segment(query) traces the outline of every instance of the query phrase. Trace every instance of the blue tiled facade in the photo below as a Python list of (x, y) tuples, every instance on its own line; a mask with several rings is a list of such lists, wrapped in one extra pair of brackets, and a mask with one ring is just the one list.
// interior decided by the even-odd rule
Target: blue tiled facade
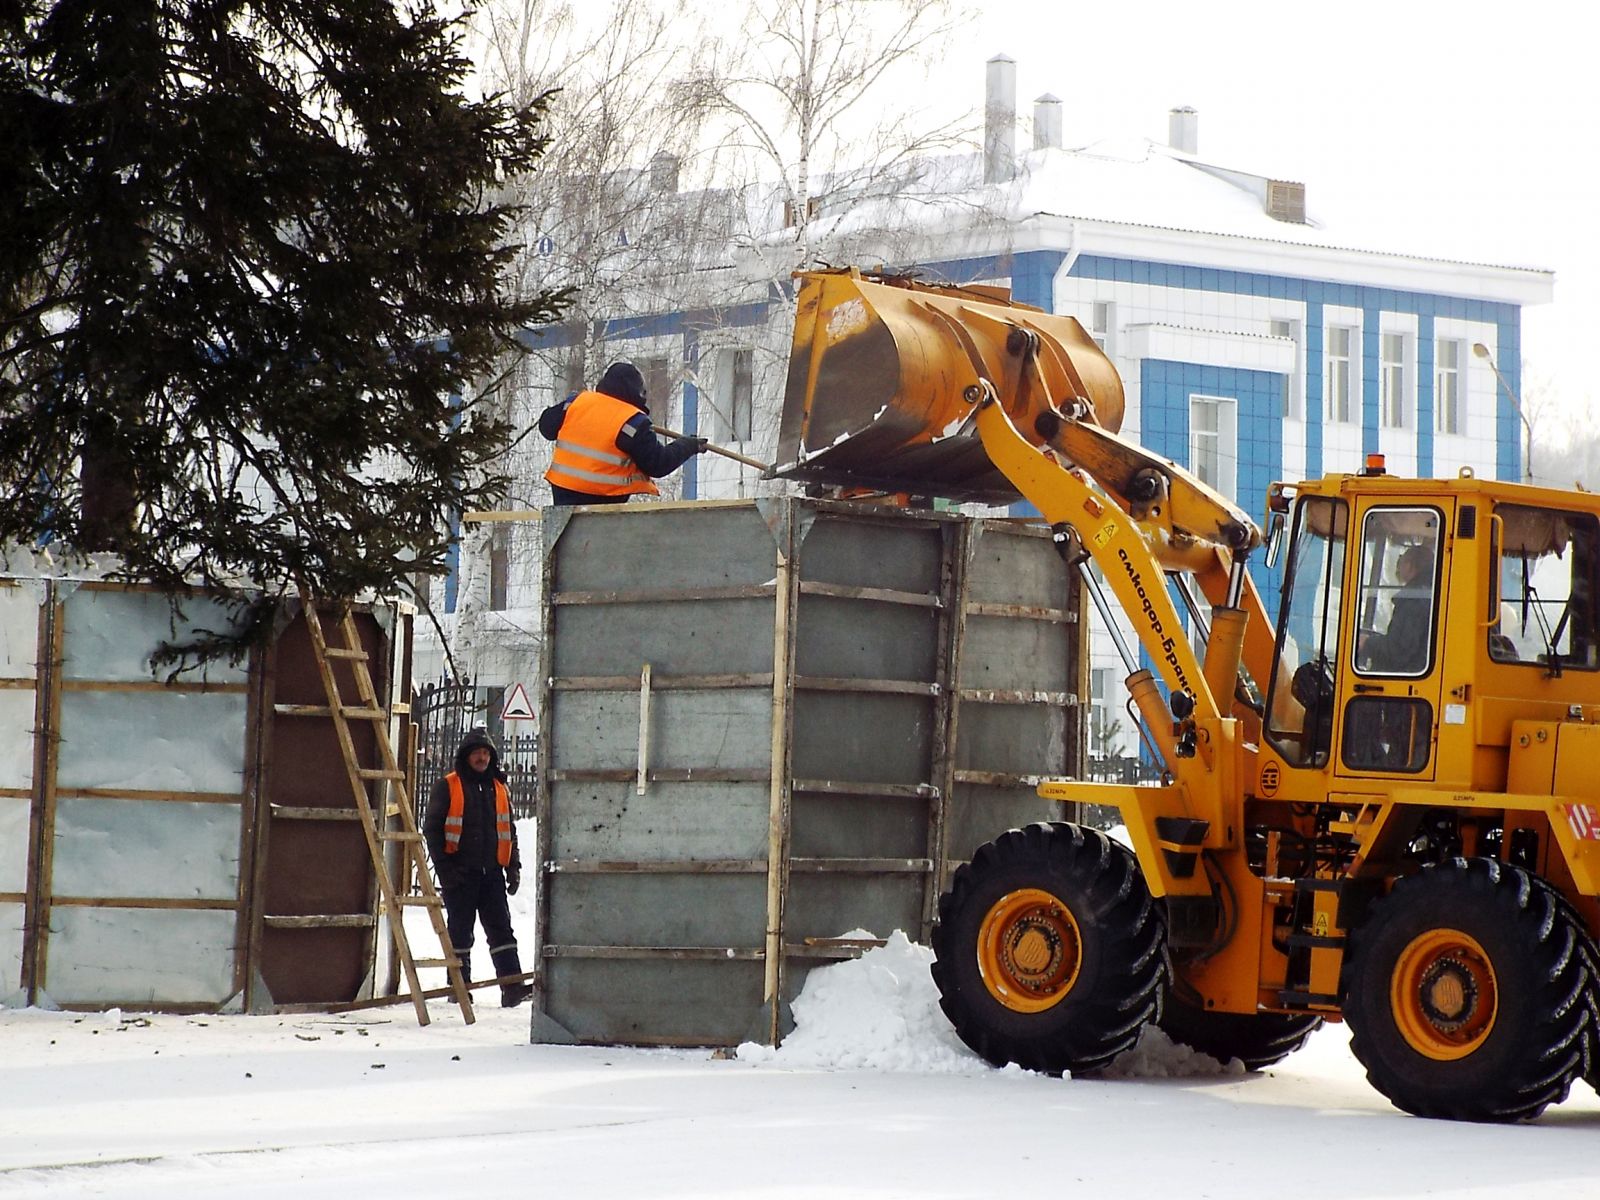
[[(1378, 450), (1379, 344), (1380, 316), (1384, 313), (1407, 314), (1417, 317), (1417, 430), (1418, 474), (1433, 473), (1433, 339), (1435, 319), (1450, 318), (1494, 324), (1500, 369), (1513, 389), (1520, 389), (1521, 309), (1512, 304), (1241, 271), (1220, 271), (1197, 267), (1083, 255), (1073, 265), (1070, 276), (1296, 301), (1305, 304), (1307, 476), (1321, 475), (1324, 359), (1322, 331), (1325, 305), (1359, 309), (1363, 312), (1363, 441), (1365, 451)], [(1501, 391), (1497, 398), (1497, 475), (1503, 479), (1519, 479), (1522, 469), (1518, 419), (1512, 398)]]
[[(1263, 507), (1269, 483), (1283, 478), (1282, 427), (1283, 376), (1275, 373), (1145, 358), (1139, 365), (1144, 417), (1140, 441), (1146, 449), (1179, 463), (1188, 464), (1190, 443), (1190, 396), (1198, 395), (1236, 400), (1238, 458), (1235, 502), (1260, 524), (1264, 519)], [(1252, 575), (1264, 594), (1276, 594), (1276, 571), (1270, 578), (1260, 558), (1252, 563)]]

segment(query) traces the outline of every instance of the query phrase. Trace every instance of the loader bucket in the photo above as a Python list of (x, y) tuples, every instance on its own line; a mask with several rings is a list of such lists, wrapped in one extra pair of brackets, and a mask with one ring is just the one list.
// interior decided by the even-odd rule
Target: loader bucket
[[(1004, 288), (937, 286), (891, 277), (867, 278), (853, 270), (803, 273), (773, 476), (806, 482), (1005, 504), (1020, 498), (1010, 483), (990, 462), (972, 426), (971, 387), (989, 380), (1023, 435), (1038, 441), (1034, 418), (1053, 405), (1114, 432), (1120, 428), (1125, 406), (1121, 382), (1111, 363), (1078, 322), (1011, 301)], [(1019, 328), (1038, 336), (1036, 355), (1014, 353), (1008, 348), (1026, 340)]]

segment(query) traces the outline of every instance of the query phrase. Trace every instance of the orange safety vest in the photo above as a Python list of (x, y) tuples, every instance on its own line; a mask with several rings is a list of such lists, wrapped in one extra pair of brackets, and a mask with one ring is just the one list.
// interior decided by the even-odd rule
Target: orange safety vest
[(616, 447), (616, 439), (624, 424), (641, 411), (634, 405), (599, 392), (585, 391), (577, 395), (567, 409), (555, 446), (551, 465), (544, 477), (548, 482), (564, 488), (595, 495), (659, 494), (659, 489), (631, 458)]
[[(459, 852), (464, 823), (465, 790), (458, 773), (452, 772), (445, 777), (449, 792), (449, 805), (445, 821), (445, 851), (452, 854)], [(503, 867), (509, 867), (512, 860), (513, 836), (508, 787), (496, 778), (495, 784), (496, 833), (497, 837), (497, 861)]]

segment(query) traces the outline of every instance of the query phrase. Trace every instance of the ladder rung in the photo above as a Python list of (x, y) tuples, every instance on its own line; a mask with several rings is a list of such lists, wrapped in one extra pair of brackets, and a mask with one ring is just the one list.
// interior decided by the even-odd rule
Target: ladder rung
[(356, 661), (369, 661), (369, 656), (364, 650), (335, 647), (328, 647), (323, 651), (326, 658)]
[(402, 780), (406, 777), (404, 772), (398, 770), (376, 769), (358, 769), (358, 776), (364, 780)]
[(382, 831), (377, 835), (381, 840), (390, 841), (421, 842), (425, 839), (421, 833), (413, 831)]
[(320, 716), (325, 717), (331, 715), (331, 709), (326, 705), (308, 705), (279, 703), (274, 705), (274, 711), (277, 715), (294, 716)]
[(355, 706), (341, 706), (341, 713), (347, 719), (380, 720), (387, 720), (388, 714), (385, 710), (377, 708), (370, 708)]
[(397, 901), (401, 906), (416, 907), (424, 906), (429, 907), (443, 907), (442, 900), (436, 896), (431, 897), (418, 895), (398, 897)]
[(441, 958), (433, 959), (413, 958), (413, 966), (420, 968), (447, 968), (459, 966), (459, 960), (455, 958)]

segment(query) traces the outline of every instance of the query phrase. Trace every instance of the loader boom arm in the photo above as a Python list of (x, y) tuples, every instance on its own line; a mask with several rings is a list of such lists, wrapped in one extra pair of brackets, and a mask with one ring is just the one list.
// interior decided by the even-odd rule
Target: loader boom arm
[[(1179, 522), (1215, 532), (1247, 548), (1257, 540), (1256, 528), (1233, 505), (1179, 468), (1144, 452), (1114, 434), (1070, 420), (1060, 420), (1043, 448), (1023, 437), (996, 396), (988, 392), (977, 401), (976, 428), (990, 458), (1052, 527), (1070, 526), (1085, 552), (1099, 567), (1122, 612), (1129, 614), (1137, 635), (1161, 679), (1174, 691), (1188, 692), (1199, 716), (1231, 716), (1231, 698), (1214, 696), (1204, 666), (1184, 633), (1182, 620), (1165, 583), (1165, 567), (1186, 568), (1222, 579), (1236, 573), (1223, 568), (1216, 541), (1203, 539)], [(1084, 458), (1102, 468), (1100, 474), (1074, 456), (1078, 446), (1091, 450)], [(1133, 497), (1113, 485), (1137, 480)], [(1168, 490), (1151, 482), (1151, 475), (1177, 483)], [(1165, 495), (1181, 496), (1179, 504), (1168, 505)], [(1174, 507), (1184, 516), (1174, 520)]]

